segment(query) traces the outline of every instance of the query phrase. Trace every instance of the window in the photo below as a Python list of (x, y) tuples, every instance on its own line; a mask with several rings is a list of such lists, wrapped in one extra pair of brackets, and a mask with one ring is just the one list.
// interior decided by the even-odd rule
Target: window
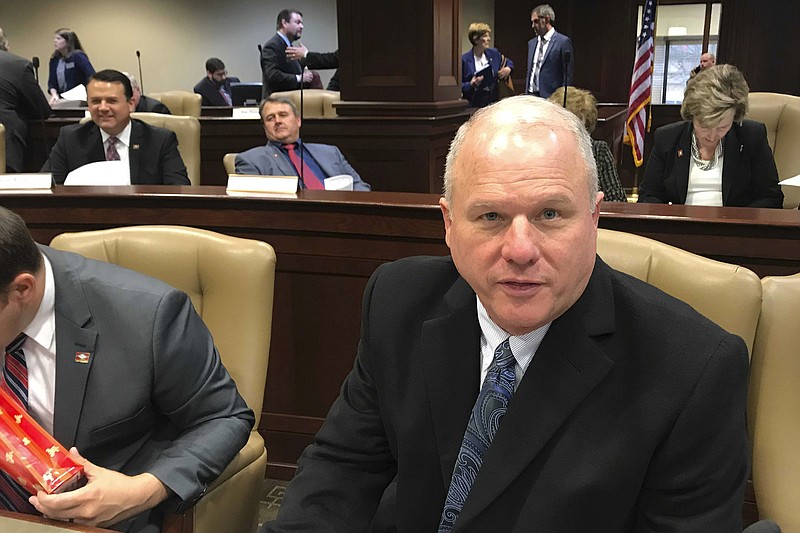
[[(658, 5), (656, 13), (655, 50), (652, 92), (652, 103), (681, 103), (686, 83), (690, 77), (691, 70), (699, 65), (699, 59), (705, 49), (716, 56), (717, 50), (721, 3), (703, 3)], [(639, 19), (641, 24), (641, 7), (639, 7)], [(662, 4), (666, 4), (666, 0), (662, 0)], [(637, 35), (641, 28), (637, 28)]]

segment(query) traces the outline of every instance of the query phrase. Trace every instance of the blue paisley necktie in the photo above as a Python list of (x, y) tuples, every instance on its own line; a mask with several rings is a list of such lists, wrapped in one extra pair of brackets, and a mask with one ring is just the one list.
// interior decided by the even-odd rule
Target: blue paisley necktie
[(495, 349), (493, 362), (488, 371), (481, 390), (470, 417), (457, 459), (444, 507), (438, 531), (443, 533), (451, 530), (466, 500), (486, 454), (502, 419), (513, 394), (515, 381), (514, 359), (508, 338)]

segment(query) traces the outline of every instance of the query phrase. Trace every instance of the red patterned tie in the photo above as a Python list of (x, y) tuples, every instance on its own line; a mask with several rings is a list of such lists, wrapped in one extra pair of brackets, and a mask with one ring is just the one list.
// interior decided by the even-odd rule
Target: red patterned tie
[[(28, 375), (24, 352), (22, 346), (27, 337), (23, 332), (6, 348), (3, 375), (2, 387), (27, 410), (28, 404)], [(0, 471), (0, 506), (8, 510), (30, 514), (38, 514), (34, 507), (28, 502), (29, 493), (4, 472)]]
[(116, 148), (116, 143), (120, 140), (116, 137), (112, 136), (107, 140), (106, 159), (108, 161), (120, 161), (120, 156)]
[[(298, 173), (298, 175), (302, 175), (302, 179), (307, 189), (325, 190), (323, 182), (320, 178), (310, 167), (305, 161), (301, 161), (295, 150), (295, 143), (290, 144), (284, 144), (283, 148), (287, 150), (290, 160)], [(300, 171), (302, 166), (302, 174)]]

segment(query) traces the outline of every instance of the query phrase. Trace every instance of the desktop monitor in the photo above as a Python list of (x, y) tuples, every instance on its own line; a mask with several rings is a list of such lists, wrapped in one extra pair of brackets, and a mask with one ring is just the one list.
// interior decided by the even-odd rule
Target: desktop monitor
[(236, 82), (231, 84), (231, 96), (233, 105), (237, 107), (246, 106), (257, 106), (261, 99), (262, 89), (262, 82)]

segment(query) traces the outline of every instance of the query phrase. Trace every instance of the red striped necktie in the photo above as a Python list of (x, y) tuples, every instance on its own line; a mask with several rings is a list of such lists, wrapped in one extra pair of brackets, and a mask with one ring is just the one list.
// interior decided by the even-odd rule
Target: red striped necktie
[[(295, 150), (295, 143), (290, 144), (284, 144), (283, 147), (287, 152), (292, 163), (305, 185), (309, 189), (324, 190), (324, 185), (322, 180), (311, 168), (305, 161), (301, 161)], [(302, 166), (302, 174), (300, 170)]]
[[(28, 337), (22, 332), (6, 349), (3, 371), (2, 387), (27, 410), (28, 406), (28, 375), (24, 352), (22, 346)], [(8, 510), (30, 514), (38, 514), (34, 507), (28, 502), (29, 493), (19, 485), (8, 475), (0, 470), (0, 505)]]

